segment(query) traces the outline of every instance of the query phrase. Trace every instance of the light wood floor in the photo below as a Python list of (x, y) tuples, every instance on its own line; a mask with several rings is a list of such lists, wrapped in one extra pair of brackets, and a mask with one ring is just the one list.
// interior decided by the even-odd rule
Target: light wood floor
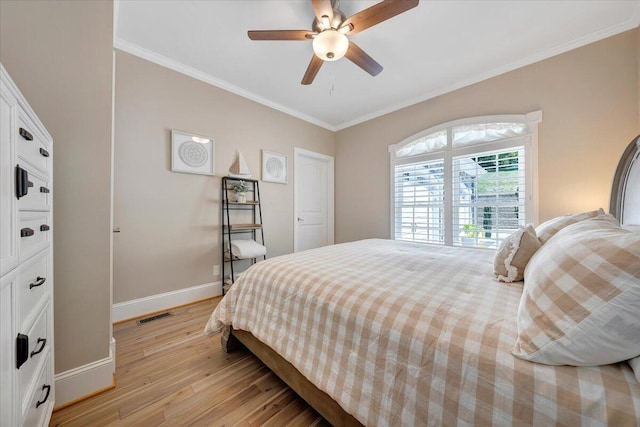
[(172, 310), (173, 315), (138, 326), (134, 320), (113, 326), (116, 343), (116, 388), (56, 412), (52, 416), (50, 426), (254, 426), (260, 425), (279, 426), (326, 426), (330, 425), (248, 351), (242, 350), (227, 354), (221, 349), (220, 336), (204, 337), (202, 332), (206, 321), (220, 299), (215, 299)]

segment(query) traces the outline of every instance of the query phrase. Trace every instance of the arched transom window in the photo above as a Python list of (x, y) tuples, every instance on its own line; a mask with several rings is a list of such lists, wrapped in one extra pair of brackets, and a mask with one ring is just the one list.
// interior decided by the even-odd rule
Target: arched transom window
[(527, 114), (477, 117), (445, 123), (428, 129), (389, 147), (391, 159), (391, 232), (394, 239), (445, 245), (495, 248), (506, 237), (523, 225), (537, 220), (536, 195), (536, 164), (537, 128), (542, 116), (541, 110)]

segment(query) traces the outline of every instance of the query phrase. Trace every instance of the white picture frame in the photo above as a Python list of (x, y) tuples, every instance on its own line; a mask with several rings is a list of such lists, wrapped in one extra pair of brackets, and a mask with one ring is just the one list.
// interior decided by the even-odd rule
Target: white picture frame
[(196, 174), (211, 175), (215, 175), (215, 139), (208, 137), (189, 133), (177, 130), (171, 130), (171, 170), (175, 172)]
[(269, 151), (267, 150), (262, 150), (262, 181), (287, 184), (288, 171), (287, 162), (287, 156), (283, 154)]

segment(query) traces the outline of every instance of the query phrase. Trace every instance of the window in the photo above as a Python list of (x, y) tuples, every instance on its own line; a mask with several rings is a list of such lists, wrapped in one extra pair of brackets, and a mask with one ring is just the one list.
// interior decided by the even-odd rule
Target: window
[(394, 239), (444, 245), (494, 248), (521, 225), (536, 221), (534, 172), (537, 125), (541, 120), (541, 111), (524, 115), (473, 118), (447, 123), (427, 130), (389, 147), (391, 157), (392, 199), (392, 235)]

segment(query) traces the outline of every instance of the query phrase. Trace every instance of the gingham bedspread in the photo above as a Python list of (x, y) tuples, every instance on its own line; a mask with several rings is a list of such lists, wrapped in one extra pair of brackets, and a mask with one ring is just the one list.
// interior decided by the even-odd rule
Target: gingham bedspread
[(493, 251), (421, 245), (396, 241), (374, 239), (326, 247), (279, 257), (256, 264), (240, 278), (214, 311), (205, 329), (206, 334), (218, 333), (226, 324), (249, 332), (289, 361), (306, 377), (366, 426), (471, 425), (496, 425), (637, 426), (640, 418), (640, 386), (627, 362), (599, 367), (546, 366), (518, 359), (509, 352), (516, 339), (516, 314), (522, 290), (522, 284), (503, 284), (491, 279)]

